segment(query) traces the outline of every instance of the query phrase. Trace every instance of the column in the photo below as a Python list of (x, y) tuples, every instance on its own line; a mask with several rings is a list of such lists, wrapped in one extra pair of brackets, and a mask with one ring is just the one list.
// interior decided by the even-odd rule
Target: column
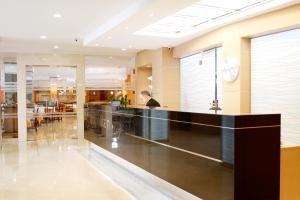
[(18, 115), (18, 138), (19, 142), (22, 142), (27, 141), (27, 133), (26, 114), (26, 66), (23, 61), (22, 63), (22, 58), (18, 56), (17, 61), (18, 68), (17, 75), (17, 97), (18, 105), (17, 103)]
[(85, 94), (85, 68), (84, 64), (78, 64), (76, 70), (76, 80), (77, 84), (76, 86), (77, 104), (77, 135), (79, 139), (83, 139), (84, 137), (84, 112)]
[(251, 49), (250, 44), (250, 39), (246, 38), (242, 38), (237, 35), (226, 35), (223, 39), (223, 58), (232, 58), (236, 59), (239, 65), (239, 72), (238, 76), (236, 80), (232, 82), (225, 82), (223, 79), (223, 88), (222, 92), (223, 100), (223, 114), (235, 114), (250, 113), (250, 103), (251, 97), (250, 99), (251, 81), (250, 83), (251, 73), (250, 53)]

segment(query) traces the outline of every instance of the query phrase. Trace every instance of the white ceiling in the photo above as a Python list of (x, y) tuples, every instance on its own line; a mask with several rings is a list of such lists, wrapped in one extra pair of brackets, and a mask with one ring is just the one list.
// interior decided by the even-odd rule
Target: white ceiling
[[(112, 17), (114, 16), (136, 1), (136, 0), (109, 0), (109, 4), (107, 0), (0, 0), (0, 18), (1, 36), (3, 37), (29, 39), (34, 40), (38, 38), (42, 35), (47, 35), (50, 40), (64, 41), (76, 38), (82, 38), (100, 25), (104, 23)], [(58, 19), (53, 18), (53, 13), (58, 13), (62, 15), (62, 18)]]
[[(36, 51), (49, 52), (61, 52), (98, 55), (100, 54), (107, 55), (123, 54), (128, 55), (132, 55), (132, 53), (122, 52), (119, 48), (116, 50), (108, 48), (95, 48), (85, 47), (81, 44), (85, 36), (132, 4), (138, 0), (109, 0), (109, 4), (107, 0), (0, 0), (0, 39), (0, 51), (11, 52), (32, 52)], [(62, 18), (54, 18), (52, 14), (60, 13)], [(43, 35), (48, 36), (44, 41), (39, 37)], [(54, 45), (59, 46), (59, 49), (53, 49)], [(78, 42), (73, 41), (77, 38)]]
[[(258, 2), (258, 0), (153, 0), (40, 0), (0, 0), (0, 52), (61, 53), (66, 53), (90, 55), (107, 55), (134, 56), (136, 52), (142, 49), (155, 49), (161, 47), (172, 47), (212, 30), (233, 22), (284, 7), (292, 4), (299, 3), (299, 0), (267, 0), (266, 6), (259, 5), (254, 9), (241, 12), (234, 11), (246, 5)], [(173, 33), (183, 29), (189, 31), (183, 31), (180, 37), (170, 37), (172, 34), (156, 36), (149, 36), (145, 31), (153, 26), (160, 32), (166, 29)], [(166, 20), (184, 14), (189, 15), (190, 18), (195, 18), (195, 14), (198, 19), (184, 21), (182, 17), (177, 20), (171, 20), (172, 24), (162, 25)], [(216, 20), (215, 18), (233, 11), (238, 14)], [(54, 13), (60, 13), (62, 18), (53, 18)], [(197, 9), (191, 8), (196, 3), (201, 4)], [(41, 39), (42, 34), (48, 37), (45, 39)], [(136, 34), (144, 31), (144, 34)], [(195, 27), (195, 23), (200, 25)], [(77, 43), (73, 40), (77, 38)], [(57, 50), (53, 47), (57, 45)], [(204, 10), (202, 6), (206, 6)], [(208, 21), (207, 23), (200, 23)]]

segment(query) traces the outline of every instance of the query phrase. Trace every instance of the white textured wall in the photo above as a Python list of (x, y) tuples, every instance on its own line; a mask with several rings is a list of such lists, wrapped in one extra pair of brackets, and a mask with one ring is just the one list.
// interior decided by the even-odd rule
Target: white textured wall
[(251, 105), (252, 113), (282, 113), (282, 125), (281, 132), (283, 145), (300, 145), (300, 29), (295, 30), (289, 31), (252, 39), (251, 44), (252, 48), (251, 52), (252, 74), (252, 92)]
[[(180, 66), (180, 77), (181, 107), (181, 111), (197, 112), (201, 112), (203, 113), (214, 112), (209, 110), (211, 106), (212, 101), (215, 97), (215, 83), (214, 85), (215, 79), (214, 80), (215, 72), (215, 53), (214, 49), (200, 53), (181, 59)], [(221, 70), (222, 52), (222, 48), (217, 48), (218, 66), (218, 98), (222, 108), (222, 83)], [(202, 60), (202, 65), (198, 65), (200, 60)]]

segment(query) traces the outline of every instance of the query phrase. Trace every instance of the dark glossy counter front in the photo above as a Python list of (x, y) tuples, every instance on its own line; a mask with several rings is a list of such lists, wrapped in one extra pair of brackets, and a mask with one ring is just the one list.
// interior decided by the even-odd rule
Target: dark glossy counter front
[(95, 144), (142, 168), (147, 171), (203, 199), (244, 199), (270, 199), (274, 200), (279, 199), (279, 172), (280, 150), (280, 115), (243, 115), (237, 116), (194, 113), (149, 109), (112, 107), (108, 105), (87, 104), (85, 110), (85, 138)]

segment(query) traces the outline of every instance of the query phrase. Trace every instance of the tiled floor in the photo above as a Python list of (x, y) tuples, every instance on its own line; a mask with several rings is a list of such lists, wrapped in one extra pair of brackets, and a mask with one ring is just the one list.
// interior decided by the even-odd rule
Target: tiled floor
[(4, 140), (3, 148), (0, 154), (0, 200), (56, 200), (61, 199), (66, 200), (70, 199), (75, 200), (79, 199), (86, 200), (100, 199), (103, 200), (117, 199), (115, 200), (135, 199), (130, 194), (110, 180), (107, 176), (98, 172), (79, 152), (88, 149), (88, 145), (84, 140), (70, 139), (59, 139), (49, 140), (41, 140), (24, 143), (19, 143), (15, 141), (8, 140)]
[[(48, 121), (43, 121), (43, 123), (39, 126), (38, 127), (36, 132), (35, 129), (28, 129), (27, 132), (28, 137), (28, 141), (40, 140), (47, 139), (47, 140), (52, 139), (72, 138), (76, 138), (77, 123), (77, 119), (76, 116), (64, 116), (61, 121), (56, 120), (47, 122)], [(3, 134), (3, 138), (8, 139), (15, 138), (17, 137), (17, 133), (8, 133), (4, 130)]]
[(76, 116), (68, 116), (62, 118), (62, 122), (57, 120), (45, 123), (43, 123), (38, 127), (37, 132), (33, 129), (29, 129), (28, 132), (28, 140), (30, 141), (35, 140), (48, 139), (53, 139), (72, 138), (76, 138), (77, 123), (77, 119)]

